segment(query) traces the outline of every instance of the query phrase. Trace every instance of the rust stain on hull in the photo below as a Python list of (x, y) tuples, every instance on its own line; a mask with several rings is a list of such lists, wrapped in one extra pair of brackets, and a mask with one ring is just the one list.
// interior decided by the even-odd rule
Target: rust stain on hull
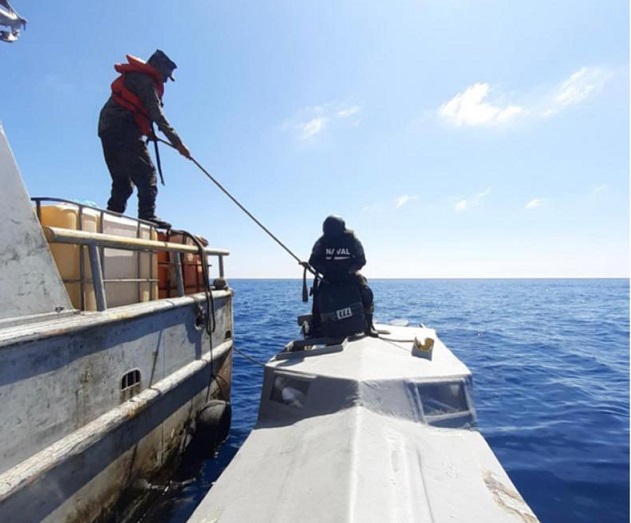
[(501, 479), (490, 471), (485, 471), (484, 476), (484, 480), (487, 487), (492, 494), (494, 499), (498, 505), (508, 512), (513, 514), (526, 523), (539, 523), (539, 521), (517, 490), (504, 484)]

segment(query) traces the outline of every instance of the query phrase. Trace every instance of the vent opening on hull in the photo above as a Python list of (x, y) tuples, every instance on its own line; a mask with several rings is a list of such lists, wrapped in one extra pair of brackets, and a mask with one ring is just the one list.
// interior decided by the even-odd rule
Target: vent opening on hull
[(301, 408), (305, 403), (309, 390), (311, 379), (303, 379), (279, 373), (277, 373), (273, 383), (270, 399), (275, 402), (295, 408)]
[(473, 426), (476, 422), (470, 398), (468, 397), (466, 384), (464, 380), (453, 381), (418, 383), (417, 389), (425, 420), (430, 425), (441, 427), (462, 428)]
[(121, 380), (121, 402), (127, 401), (141, 391), (141, 374), (139, 369), (133, 369), (124, 375)]

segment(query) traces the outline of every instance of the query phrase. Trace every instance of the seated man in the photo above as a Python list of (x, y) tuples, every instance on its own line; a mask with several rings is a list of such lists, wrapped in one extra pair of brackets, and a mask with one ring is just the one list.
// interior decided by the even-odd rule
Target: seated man
[[(374, 308), (373, 293), (369, 286), (365, 277), (358, 272), (366, 263), (363, 246), (352, 230), (346, 229), (344, 220), (338, 216), (332, 215), (327, 217), (323, 223), (323, 234), (315, 243), (308, 263), (318, 272), (323, 275), (325, 282), (334, 285), (352, 285), (356, 286), (360, 294), (366, 320), (366, 335), (377, 336), (372, 324)], [(314, 295), (314, 321), (317, 306), (317, 297)]]

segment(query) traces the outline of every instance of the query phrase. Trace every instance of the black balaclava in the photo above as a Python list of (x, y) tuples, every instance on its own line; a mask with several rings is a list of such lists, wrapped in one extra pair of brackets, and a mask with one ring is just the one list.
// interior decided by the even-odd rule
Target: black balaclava
[(164, 52), (160, 50), (156, 50), (151, 56), (148, 60), (147, 63), (156, 69), (162, 74), (164, 75), (165, 81), (169, 78), (173, 81), (175, 80), (172, 75), (174, 70), (177, 66)]
[(323, 232), (326, 237), (336, 237), (342, 235), (346, 229), (345, 223), (343, 219), (336, 215), (330, 215), (324, 220), (322, 228)]

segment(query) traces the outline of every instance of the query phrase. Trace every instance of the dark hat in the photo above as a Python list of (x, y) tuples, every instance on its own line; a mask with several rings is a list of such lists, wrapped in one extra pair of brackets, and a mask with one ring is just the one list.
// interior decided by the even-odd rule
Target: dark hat
[(173, 77), (173, 72), (178, 66), (162, 51), (158, 49), (151, 56), (147, 62), (149, 64), (165, 75), (165, 77), (169, 78), (173, 81), (175, 81)]
[(345, 221), (340, 217), (336, 215), (330, 215), (324, 220), (323, 225), (323, 232), (325, 236), (329, 237), (333, 237), (341, 235), (346, 229)]

